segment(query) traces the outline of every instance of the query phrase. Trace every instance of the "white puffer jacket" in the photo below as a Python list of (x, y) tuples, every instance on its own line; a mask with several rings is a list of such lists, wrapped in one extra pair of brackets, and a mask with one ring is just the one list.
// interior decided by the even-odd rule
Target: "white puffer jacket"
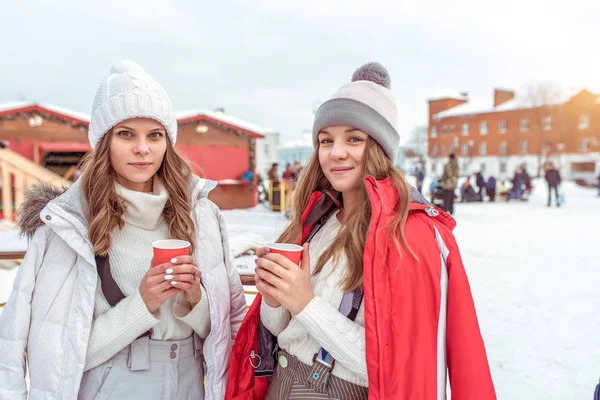
[[(88, 341), (94, 309), (94, 297), (98, 280), (94, 254), (88, 238), (85, 200), (79, 182), (62, 194), (51, 189), (42, 187), (31, 193), (23, 207), (21, 225), (26, 233), (33, 234), (26, 256), (21, 265), (10, 298), (0, 317), (0, 400), (27, 399), (25, 375), (26, 362), (30, 378), (29, 399), (50, 399), (63, 400), (76, 399), (85, 364)], [(206, 364), (206, 399), (219, 400), (224, 398), (231, 347), (246, 310), (245, 298), (229, 247), (224, 221), (219, 209), (206, 197), (216, 183), (195, 177), (193, 193), (197, 237), (194, 257), (202, 273), (203, 283), (208, 296), (211, 318), (211, 331), (204, 342), (203, 351)]]

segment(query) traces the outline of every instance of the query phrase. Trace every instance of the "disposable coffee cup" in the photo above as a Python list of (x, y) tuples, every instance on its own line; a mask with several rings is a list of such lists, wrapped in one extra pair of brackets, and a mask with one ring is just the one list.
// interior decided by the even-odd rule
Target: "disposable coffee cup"
[(270, 253), (280, 254), (284, 256), (299, 266), (302, 256), (303, 247), (298, 245), (285, 243), (274, 243), (265, 245), (270, 249)]
[(189, 241), (170, 239), (165, 240), (159, 240), (152, 243), (154, 255), (153, 259), (154, 265), (158, 265), (170, 262), (170, 260), (179, 256), (188, 255), (191, 245)]

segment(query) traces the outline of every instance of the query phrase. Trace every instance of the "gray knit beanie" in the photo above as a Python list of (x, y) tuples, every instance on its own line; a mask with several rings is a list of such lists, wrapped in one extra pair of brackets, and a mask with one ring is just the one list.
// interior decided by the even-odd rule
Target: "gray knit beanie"
[(397, 109), (395, 100), (391, 91), (391, 81), (388, 71), (378, 63), (373, 62), (364, 65), (356, 70), (352, 77), (352, 81), (342, 87), (328, 100), (321, 105), (316, 113), (313, 128), (313, 140), (315, 148), (318, 143), (318, 135), (321, 130), (329, 126), (346, 125), (358, 129), (373, 138), (383, 149), (390, 160), (395, 163), (397, 157), (400, 139), (397, 127)]
[(166, 130), (172, 145), (175, 145), (177, 137), (177, 122), (170, 98), (164, 88), (148, 74), (144, 70), (140, 65), (128, 60), (121, 60), (112, 67), (110, 74), (101, 84), (96, 94), (89, 127), (88, 134), (91, 147), (95, 149), (106, 133), (119, 123), (129, 119), (141, 117), (154, 119), (162, 124)]

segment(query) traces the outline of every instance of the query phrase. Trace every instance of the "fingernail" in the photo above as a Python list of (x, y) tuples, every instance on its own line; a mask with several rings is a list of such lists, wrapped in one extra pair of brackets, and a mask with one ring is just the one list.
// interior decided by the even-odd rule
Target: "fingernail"
[(175, 286), (176, 285), (179, 283), (176, 281), (172, 281), (171, 284)]
[(173, 264), (177, 263), (177, 258), (174, 258), (169, 261)]
[(165, 280), (169, 280), (174, 278), (173, 277), (172, 275), (165, 275)]
[(265, 247), (264, 251), (265, 249), (265, 253), (269, 253), (270, 252), (270, 248), (266, 247)]
[(257, 258), (253, 261), (255, 261), (256, 264), (258, 262), (258, 258)]
[(172, 274), (173, 272), (173, 270), (174, 269), (170, 268), (165, 271), (167, 275), (168, 274)]

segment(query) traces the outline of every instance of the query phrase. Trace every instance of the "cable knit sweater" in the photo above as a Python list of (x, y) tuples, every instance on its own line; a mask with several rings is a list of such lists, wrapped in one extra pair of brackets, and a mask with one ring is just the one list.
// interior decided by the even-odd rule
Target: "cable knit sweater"
[[(359, 309), (355, 322), (351, 321), (338, 311), (344, 294), (340, 284), (347, 268), (347, 258), (345, 254), (340, 254), (336, 264), (329, 260), (319, 274), (311, 276), (311, 284), (315, 297), (298, 315), (293, 316), (283, 307), (271, 308), (263, 301), (261, 305), (261, 319), (266, 328), (278, 337), (279, 346), (307, 365), (312, 365), (314, 356), (322, 347), (331, 353), (336, 362), (332, 372), (334, 376), (367, 388), (368, 382), (366, 362), (364, 319), (363, 304)], [(310, 264), (313, 271), (321, 254), (333, 243), (340, 231), (341, 227), (336, 214), (329, 218), (323, 227), (319, 230), (310, 243)]]
[(125, 224), (122, 229), (115, 229), (111, 235), (111, 247), (109, 251), (109, 257), (112, 275), (126, 297), (112, 309), (102, 293), (100, 283), (96, 287), (94, 318), (89, 340), (85, 370), (93, 368), (108, 360), (146, 331), (152, 329), (152, 340), (178, 340), (188, 338), (194, 331), (202, 338), (206, 338), (210, 329), (210, 315), (206, 293), (202, 287), (202, 299), (192, 310), (180, 293), (165, 301), (155, 315), (150, 313), (142, 299), (139, 290), (140, 283), (151, 264), (153, 254), (152, 241), (168, 238), (168, 227), (162, 213), (168, 197), (166, 190), (157, 177), (153, 184), (153, 193), (136, 192), (116, 184), (117, 195), (124, 200), (126, 208), (124, 216)]

